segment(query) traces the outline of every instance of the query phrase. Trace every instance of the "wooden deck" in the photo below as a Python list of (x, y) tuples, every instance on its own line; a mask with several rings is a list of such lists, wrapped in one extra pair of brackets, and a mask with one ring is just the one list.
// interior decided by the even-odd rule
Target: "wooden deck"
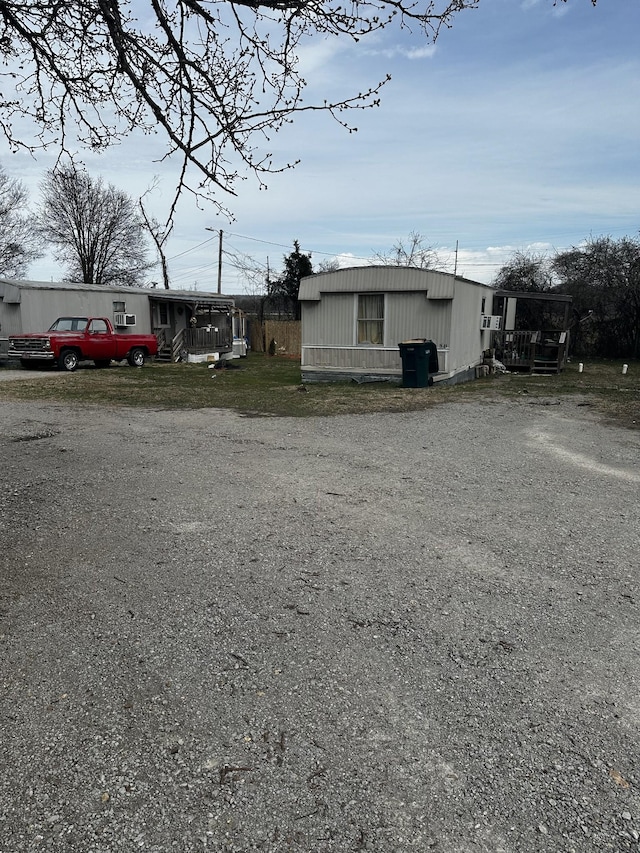
[(518, 372), (544, 373), (548, 374), (561, 372), (565, 364), (568, 347), (569, 335), (568, 331), (559, 331), (527, 330), (525, 331), (497, 331), (492, 333), (492, 347), (495, 351), (496, 358), (503, 363), (508, 370)]
[(233, 343), (230, 323), (225, 323), (224, 327), (215, 327), (211, 326), (182, 329), (171, 339), (167, 337), (165, 329), (155, 327), (153, 331), (158, 340), (158, 355), (157, 360), (175, 362), (187, 359), (188, 355), (213, 352), (230, 353), (233, 349)]

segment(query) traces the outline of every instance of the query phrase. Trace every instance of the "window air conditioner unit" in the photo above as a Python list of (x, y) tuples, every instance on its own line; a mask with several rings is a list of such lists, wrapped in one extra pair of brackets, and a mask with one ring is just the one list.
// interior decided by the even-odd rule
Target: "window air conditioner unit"
[(136, 315), (120, 312), (114, 313), (114, 325), (117, 327), (121, 327), (136, 326)]
[(502, 322), (502, 317), (499, 315), (481, 315), (481, 330), (500, 330)]

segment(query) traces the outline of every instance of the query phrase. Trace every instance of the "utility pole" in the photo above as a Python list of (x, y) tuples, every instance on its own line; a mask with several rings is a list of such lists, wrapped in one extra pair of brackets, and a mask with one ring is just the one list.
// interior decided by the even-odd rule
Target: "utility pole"
[[(222, 294), (222, 257), (223, 235), (223, 230), (219, 229), (218, 262), (217, 289), (218, 294)], [(205, 230), (215, 233), (217, 229), (206, 227)]]

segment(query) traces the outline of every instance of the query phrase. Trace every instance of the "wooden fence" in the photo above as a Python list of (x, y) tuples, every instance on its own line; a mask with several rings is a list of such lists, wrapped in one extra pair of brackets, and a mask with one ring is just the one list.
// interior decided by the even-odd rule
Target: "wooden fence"
[(301, 321), (265, 321), (261, 323), (257, 321), (251, 321), (249, 328), (250, 348), (256, 352), (268, 352), (272, 341), (276, 341), (274, 347), (276, 354), (301, 355)]

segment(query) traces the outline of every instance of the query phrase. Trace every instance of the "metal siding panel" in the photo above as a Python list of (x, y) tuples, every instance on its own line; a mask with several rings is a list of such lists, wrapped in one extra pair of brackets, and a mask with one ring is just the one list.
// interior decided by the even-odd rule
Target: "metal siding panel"
[(401, 369), (399, 350), (395, 349), (372, 347), (305, 347), (303, 351), (303, 367), (326, 367), (348, 369)]
[(484, 337), (480, 327), (481, 308), (483, 296), (488, 299), (485, 309), (487, 308), (492, 289), (465, 282), (457, 281), (453, 307), (451, 345), (451, 360), (450, 369), (455, 370), (475, 365), (481, 360), (484, 343)]
[(87, 293), (79, 291), (64, 291), (38, 290), (24, 289), (23, 294), (23, 332), (37, 332), (47, 330), (59, 316), (87, 316)]
[[(124, 301), (126, 305), (126, 312), (136, 314), (138, 324), (127, 331), (131, 332), (150, 333), (152, 329), (151, 316), (151, 300), (168, 301), (172, 309), (179, 304), (196, 302), (219, 307), (224, 314), (233, 306), (233, 298), (207, 292), (185, 291), (156, 291), (144, 288), (104, 287), (68, 282), (13, 281), (0, 279), (0, 324), (8, 324), (11, 316), (11, 333), (45, 331), (58, 316), (71, 315), (106, 316), (113, 319), (113, 302)], [(16, 303), (17, 312), (9, 312), (9, 302)]]
[[(351, 345), (354, 339), (355, 293), (323, 293), (320, 303), (303, 303), (303, 361), (303, 366), (363, 371), (399, 371), (402, 365), (396, 344), (409, 338), (418, 337), (433, 340), (440, 350), (441, 372), (454, 373), (480, 362), (483, 350), (488, 346), (489, 334), (481, 331), (482, 298), (486, 299), (485, 312), (491, 313), (493, 301), (493, 288), (457, 278), (455, 284), (454, 299), (433, 299), (425, 297), (425, 292), (411, 292), (385, 291), (385, 347), (358, 347)], [(312, 342), (307, 332), (308, 328), (323, 329), (326, 338), (324, 347), (315, 339), (316, 348), (309, 346)], [(328, 343), (334, 331), (332, 323), (343, 322), (340, 344)], [(304, 324), (306, 315), (314, 321), (308, 326)], [(368, 288), (364, 292), (375, 292), (375, 288)], [(367, 283), (375, 280), (367, 276)], [(355, 273), (350, 280), (356, 281)], [(322, 323), (315, 321), (322, 317)]]
[(355, 341), (356, 307), (356, 300), (353, 294), (349, 293), (332, 295), (329, 312), (325, 316), (322, 331), (323, 340), (333, 345), (353, 345)]
[[(385, 348), (355, 348), (356, 292), (377, 292), (388, 284), (386, 268), (360, 268), (346, 271), (349, 277), (334, 273), (334, 283), (354, 287), (348, 292), (323, 292), (320, 302), (302, 302), (303, 330), (303, 347), (318, 346), (325, 349), (305, 352), (305, 364), (311, 366), (327, 366), (375, 369), (397, 367), (400, 363), (397, 344), (404, 340), (417, 337), (434, 341), (439, 348), (449, 348), (447, 370), (454, 371), (478, 363), (487, 344), (487, 334), (480, 331), (481, 299), (486, 298), (485, 312), (490, 311), (494, 293), (491, 287), (460, 279), (455, 280), (454, 299), (429, 299), (423, 291), (385, 290)], [(407, 284), (407, 277), (399, 276), (396, 280)], [(410, 270), (410, 274), (419, 273), (424, 277), (425, 271)], [(453, 282), (452, 276), (447, 276), (447, 282)], [(431, 274), (441, 278), (444, 274)]]
[[(385, 346), (393, 347), (402, 341), (414, 337), (423, 337), (433, 341), (439, 346), (450, 346), (451, 300), (434, 301), (426, 299), (424, 292), (409, 293), (391, 293), (386, 295), (385, 310)], [(352, 293), (326, 293), (320, 302), (302, 302), (302, 346), (348, 347), (355, 345), (356, 296)]]
[(355, 302), (353, 293), (326, 294), (320, 302), (306, 302), (302, 304), (302, 339), (303, 345), (337, 346), (349, 346), (354, 344), (355, 314)]
[(13, 303), (6, 304), (0, 301), (0, 337), (7, 337), (12, 334), (18, 334), (22, 333), (21, 312), (21, 305)]
[(425, 337), (424, 330), (428, 324), (429, 306), (424, 292), (418, 293), (396, 293), (387, 293), (385, 304), (385, 325), (384, 338), (386, 346), (393, 346), (407, 339), (419, 337)]
[(46, 330), (59, 316), (104, 316), (113, 319), (113, 301), (125, 301), (127, 312), (136, 314), (137, 325), (129, 331), (145, 334), (151, 332), (149, 300), (147, 295), (134, 293), (121, 294), (110, 291), (64, 290), (51, 290), (23, 288), (22, 293), (20, 328), (16, 332), (40, 332)]
[(445, 348), (450, 347), (451, 335), (452, 311), (452, 300), (435, 301), (429, 300), (428, 304), (429, 310), (428, 324), (425, 331), (424, 337), (435, 342), (438, 347)]
[(403, 294), (395, 293), (387, 294), (387, 307), (385, 335), (385, 344), (389, 347), (411, 338), (423, 338), (434, 341), (438, 346), (448, 346), (450, 336), (451, 300), (434, 301), (426, 298), (424, 292)]
[(20, 303), (21, 299), (21, 290), (9, 281), (5, 280), (0, 280), (0, 301), (4, 301), (6, 303)]
[(319, 332), (320, 314), (322, 310), (322, 305), (318, 302), (306, 302), (301, 304), (301, 336), (302, 346), (309, 345), (317, 345), (319, 342)]

